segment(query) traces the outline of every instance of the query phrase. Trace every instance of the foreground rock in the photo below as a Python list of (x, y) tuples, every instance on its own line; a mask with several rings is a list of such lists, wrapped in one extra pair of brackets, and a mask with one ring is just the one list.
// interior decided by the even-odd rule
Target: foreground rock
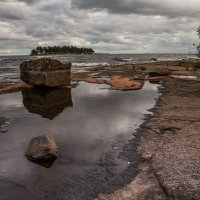
[(99, 195), (98, 200), (113, 200), (117, 199), (124, 200), (174, 200), (200, 200), (200, 136), (199, 132), (200, 122), (200, 106), (199, 102), (200, 90), (200, 81), (172, 79), (172, 78), (164, 81), (164, 88), (162, 88), (163, 95), (160, 97), (153, 116), (146, 123), (141, 126), (142, 137), (138, 149), (144, 159), (144, 161), (138, 169), (138, 174), (134, 177), (132, 182), (123, 188), (118, 190), (111, 194), (103, 194)]
[(41, 59), (37, 59), (28, 61), (24, 61), (20, 66), (21, 74), (20, 78), (26, 83), (35, 86), (57, 87), (62, 86), (69, 86), (71, 81), (70, 78), (71, 63), (64, 63), (54, 59), (46, 58), (39, 58)]
[(54, 140), (52, 138), (48, 136), (43, 135), (41, 136), (33, 137), (28, 146), (28, 148), (26, 152), (25, 151), (25, 156), (29, 159), (33, 161), (46, 161), (51, 160), (57, 158), (58, 153), (58, 149), (56, 144)]
[(159, 105), (156, 109), (155, 114), (146, 126), (146, 132), (142, 137), (140, 151), (145, 159), (150, 161), (150, 165), (161, 187), (166, 195), (166, 199), (185, 200), (196, 200), (200, 199), (200, 136), (199, 132), (200, 122), (200, 106), (199, 102), (200, 90), (199, 91), (200, 81), (184, 80), (178, 80), (170, 79), (164, 82), (163, 96), (160, 97)]

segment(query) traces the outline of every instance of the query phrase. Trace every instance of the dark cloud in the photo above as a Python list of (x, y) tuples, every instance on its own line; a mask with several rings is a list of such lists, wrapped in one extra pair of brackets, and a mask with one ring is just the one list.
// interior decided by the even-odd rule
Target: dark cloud
[(197, 0), (191, 0), (189, 3), (188, 0), (170, 0), (166, 1), (154, 0), (108, 0), (104, 1), (96, 0), (72, 0), (72, 5), (77, 8), (80, 9), (87, 9), (100, 10), (104, 9), (110, 12), (120, 14), (129, 14), (152, 15), (159, 15), (171, 17), (188, 16), (199, 16), (199, 10), (200, 2)]
[(162, 1), (154, 0), (149, 1), (145, 0), (106, 0), (70, 0), (33, 0), (29, 1), (23, 0), (0, 0), (1, 4), (0, 9), (0, 54), (10, 52), (15, 54), (24, 53), (29, 54), (31, 49), (38, 45), (73, 45), (85, 47), (90, 47), (94, 48), (96, 52), (125, 53), (150, 53), (154, 52), (158, 53), (167, 52), (167, 53), (174, 52), (182, 53), (187, 52), (192, 43), (197, 42), (196, 28), (199, 26), (199, 18), (197, 12), (200, 2), (196, 0), (191, 0), (187, 5), (185, 0), (179, 5), (181, 1), (175, 0)]
[(32, 4), (38, 1), (39, 0), (17, 0), (20, 2), (24, 2), (28, 4)]
[(28, 4), (32, 4), (37, 2), (40, 0), (0, 0), (0, 2), (9, 2), (7, 3), (14, 2), (23, 2)]

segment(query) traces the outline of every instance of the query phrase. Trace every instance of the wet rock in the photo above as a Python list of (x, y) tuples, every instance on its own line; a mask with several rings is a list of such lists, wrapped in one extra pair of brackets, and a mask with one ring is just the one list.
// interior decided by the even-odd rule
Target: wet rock
[(2, 129), (1, 132), (3, 133), (5, 133), (9, 130), (5, 129)]
[(36, 59), (28, 61), (24, 61), (20, 66), (21, 74), (20, 78), (26, 83), (35, 86), (57, 87), (62, 86), (69, 86), (71, 81), (70, 78), (71, 63), (64, 63), (54, 59), (46, 58), (39, 58), (41, 59)]
[(157, 61), (158, 59), (154, 57), (150, 59), (153, 61)]
[(128, 91), (129, 90), (138, 90), (142, 88), (143, 86), (143, 82), (141, 81), (135, 80), (131, 78), (127, 77), (115, 76), (111, 76), (111, 79), (110, 80), (106, 80), (105, 83), (110, 85), (111, 87), (111, 89), (116, 90)]
[(105, 82), (105, 81), (95, 77), (84, 77), (77, 79), (80, 81), (84, 81), (88, 83), (93, 83), (100, 84), (104, 84)]
[(118, 148), (116, 144), (112, 145), (113, 150), (118, 150)]
[(10, 84), (0, 87), (0, 94), (13, 92), (20, 91), (22, 89), (26, 88), (30, 88), (34, 87), (30, 85), (25, 83), (14, 83)]
[(8, 119), (9, 118), (1, 117), (0, 118), (0, 126), (3, 126), (6, 122)]
[(0, 117), (0, 132), (2, 133), (6, 133), (8, 131), (8, 127), (10, 123), (8, 120), (10, 120), (8, 118)]
[(33, 88), (31, 89), (26, 89), (22, 90), (23, 102), (24, 105), (27, 110), (31, 113), (38, 114), (45, 118), (52, 120), (53, 119), (61, 113), (66, 107), (70, 107), (73, 106), (71, 95), (71, 89), (64, 88), (52, 89), (40, 88), (42, 89)]
[(49, 160), (56, 159), (58, 154), (58, 149), (56, 144), (53, 138), (49, 137), (50, 136), (40, 135), (42, 136), (33, 137), (30, 142), (28, 146), (26, 153), (25, 151), (25, 155), (29, 160), (36, 161), (45, 161)]
[(149, 71), (149, 76), (153, 77), (158, 76), (169, 76), (171, 73), (169, 69), (158, 69), (158, 70), (150, 72)]
[(111, 86), (110, 89), (115, 90), (127, 91), (132, 90), (138, 90), (142, 88), (143, 86), (143, 82), (139, 80), (136, 80), (130, 77), (126, 77), (114, 75), (112, 77), (111, 75), (108, 79), (104, 80), (100, 78), (92, 77), (86, 77), (78, 78), (79, 81), (84, 81), (90, 83), (102, 84), (106, 84)]
[(128, 62), (133, 60), (130, 58), (115, 58), (115, 60), (122, 62)]

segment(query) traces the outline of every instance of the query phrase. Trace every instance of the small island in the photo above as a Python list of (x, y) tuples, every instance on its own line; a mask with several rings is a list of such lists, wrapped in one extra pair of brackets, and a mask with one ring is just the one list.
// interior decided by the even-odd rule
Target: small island
[(49, 46), (45, 47), (47, 46), (41, 47), (43, 46), (39, 46), (37, 47), (31, 51), (30, 55), (32, 56), (35, 55), (39, 55), (56, 54), (93, 54), (95, 53), (93, 49), (89, 48), (80, 48), (73, 46)]

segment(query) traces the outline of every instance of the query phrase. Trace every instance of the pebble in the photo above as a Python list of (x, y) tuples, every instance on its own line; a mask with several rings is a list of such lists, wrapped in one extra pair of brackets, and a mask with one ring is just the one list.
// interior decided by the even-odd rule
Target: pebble
[(112, 146), (113, 150), (118, 150), (118, 147), (115, 145)]

